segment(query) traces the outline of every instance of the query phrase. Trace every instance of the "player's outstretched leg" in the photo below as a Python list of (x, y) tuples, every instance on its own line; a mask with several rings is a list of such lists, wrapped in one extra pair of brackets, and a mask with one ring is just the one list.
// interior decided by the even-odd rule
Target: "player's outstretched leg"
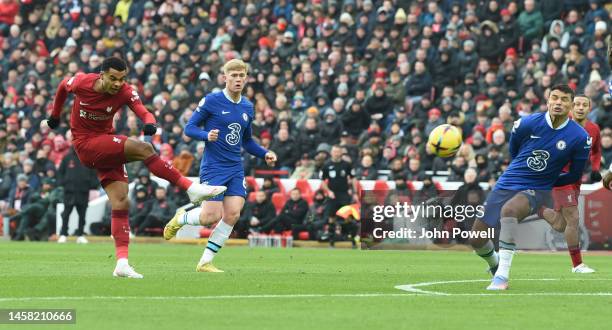
[(129, 235), (130, 231), (128, 216), (129, 203), (128, 194), (128, 184), (124, 182), (115, 181), (107, 184), (103, 183), (104, 188), (107, 193), (112, 206), (111, 217), (111, 232), (115, 242), (117, 263), (112, 276), (119, 277), (135, 278), (138, 279), (143, 278), (143, 275), (139, 274), (129, 265), (128, 260)]
[(573, 206), (569, 207), (561, 208), (561, 212), (568, 223), (564, 232), (569, 252), (572, 262), (572, 273), (593, 273), (596, 271), (583, 263), (580, 249), (579, 230), (579, 215), (577, 207)]
[(564, 232), (566, 227), (566, 223), (565, 219), (561, 213), (552, 209), (542, 206), (538, 211), (538, 216), (548, 222), (555, 231), (562, 233)]
[(240, 196), (226, 196), (222, 203), (208, 201), (203, 205), (201, 223), (204, 224), (210, 223), (216, 219), (220, 219), (208, 240), (207, 245), (199, 262), (196, 268), (196, 272), (224, 272), (214, 266), (212, 262), (214, 258), (224, 245), (226, 241), (229, 237), (240, 215), (240, 211), (244, 205), (245, 199)]
[(152, 145), (135, 139), (130, 138), (126, 140), (124, 150), (127, 161), (135, 161), (142, 160), (149, 170), (155, 175), (166, 180), (182, 189), (186, 191), (191, 201), (194, 205), (198, 205), (203, 201), (225, 192), (226, 187), (222, 186), (211, 186), (195, 183), (186, 178), (171, 165), (163, 161), (155, 152)]

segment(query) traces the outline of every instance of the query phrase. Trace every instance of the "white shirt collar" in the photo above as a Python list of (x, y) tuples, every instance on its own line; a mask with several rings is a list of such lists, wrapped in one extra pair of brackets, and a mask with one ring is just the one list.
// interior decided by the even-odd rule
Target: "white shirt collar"
[(569, 117), (567, 118), (565, 122), (560, 125), (559, 127), (555, 128), (553, 126), (552, 121), (550, 117), (550, 113), (548, 112), (546, 112), (546, 116), (545, 114), (547, 125), (548, 123), (549, 127), (555, 130), (560, 130), (567, 126), (570, 120)]
[(233, 103), (238, 104), (241, 102), (242, 96), (240, 96), (240, 98), (237, 102), (232, 99), (228, 92), (226, 88), (222, 90), (224, 95), (229, 101)]

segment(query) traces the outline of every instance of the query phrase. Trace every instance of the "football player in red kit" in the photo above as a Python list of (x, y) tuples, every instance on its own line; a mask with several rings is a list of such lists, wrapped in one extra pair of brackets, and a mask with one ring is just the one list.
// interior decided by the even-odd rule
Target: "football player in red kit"
[[(572, 272), (577, 273), (592, 273), (595, 271), (583, 263), (580, 249), (579, 214), (577, 206), (580, 192), (581, 181), (574, 183), (574, 184), (553, 188), (552, 194), (554, 202), (554, 209), (542, 208), (539, 215), (552, 225), (553, 229), (564, 233), (573, 266)], [(589, 134), (591, 141), (590, 161), (592, 170), (590, 179), (594, 182), (599, 182), (602, 178), (600, 172), (602, 152), (600, 138), (600, 130), (598, 126), (586, 118), (591, 109), (591, 101), (586, 95), (577, 95), (574, 99), (574, 104), (572, 112), (573, 120), (580, 124)]]
[(195, 183), (184, 177), (172, 166), (159, 158), (152, 145), (134, 138), (114, 134), (112, 124), (115, 113), (126, 105), (144, 122), (144, 134), (150, 136), (155, 134), (157, 130), (155, 117), (143, 106), (138, 94), (125, 81), (128, 70), (125, 62), (121, 58), (111, 57), (103, 61), (100, 73), (79, 74), (65, 79), (60, 83), (55, 96), (52, 113), (46, 122), (49, 127), (53, 129), (59, 126), (59, 118), (69, 92), (75, 95), (71, 114), (70, 125), (73, 136), (73, 144), (79, 158), (84, 165), (96, 169), (98, 177), (109, 198), (112, 208), (111, 230), (115, 243), (117, 262), (113, 275), (117, 277), (142, 278), (128, 263), (129, 228), (128, 215), (129, 204), (128, 191), (128, 177), (123, 164), (134, 161), (143, 161), (152, 173), (187, 191), (190, 200), (195, 204), (224, 192), (227, 187), (219, 186), (211, 186)]

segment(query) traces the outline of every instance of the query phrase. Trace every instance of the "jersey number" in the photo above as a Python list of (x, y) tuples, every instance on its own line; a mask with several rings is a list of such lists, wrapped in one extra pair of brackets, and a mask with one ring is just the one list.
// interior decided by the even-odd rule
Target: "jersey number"
[(545, 170), (547, 166), (547, 161), (550, 157), (550, 155), (548, 151), (544, 150), (534, 150), (536, 151), (532, 151), (533, 156), (527, 158), (527, 166), (531, 169), (538, 172)]
[(233, 123), (227, 126), (230, 131), (230, 133), (226, 135), (226, 142), (231, 145), (235, 145), (239, 143), (240, 139), (240, 137), (241, 125), (237, 123)]

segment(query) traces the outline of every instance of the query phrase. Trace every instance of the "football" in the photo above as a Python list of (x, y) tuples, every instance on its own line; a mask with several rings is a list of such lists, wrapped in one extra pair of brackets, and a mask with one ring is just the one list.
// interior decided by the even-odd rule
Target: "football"
[(454, 126), (448, 124), (444, 124), (437, 127), (430, 133), (427, 144), (429, 151), (440, 157), (445, 158), (454, 156), (462, 144), (462, 136), (460, 131)]

